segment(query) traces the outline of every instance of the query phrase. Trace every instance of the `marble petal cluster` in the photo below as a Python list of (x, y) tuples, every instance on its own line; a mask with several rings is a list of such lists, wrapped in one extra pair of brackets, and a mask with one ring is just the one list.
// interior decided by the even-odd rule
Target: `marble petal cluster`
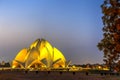
[(44, 39), (38, 39), (30, 45), (29, 48), (25, 48), (23, 49), (17, 54), (12, 63), (12, 68), (26, 68), (24, 69), (29, 68), (43, 68), (41, 67), (46, 68), (57, 68), (62, 67), (62, 68), (66, 67), (66, 60), (63, 54), (56, 48), (52, 46), (49, 42)]

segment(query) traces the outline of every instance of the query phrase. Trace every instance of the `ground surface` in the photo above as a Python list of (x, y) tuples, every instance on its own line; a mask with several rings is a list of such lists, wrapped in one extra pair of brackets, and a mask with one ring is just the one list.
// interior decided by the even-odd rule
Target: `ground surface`
[(101, 74), (103, 75), (99, 74), (94, 74), (88, 73), (88, 74), (87, 76), (86, 72), (71, 72), (57, 71), (37, 71), (39, 72), (35, 71), (27, 71), (29, 72), (21, 71), (0, 71), (0, 80), (120, 80), (120, 75), (114, 75), (106, 74), (108, 75)]

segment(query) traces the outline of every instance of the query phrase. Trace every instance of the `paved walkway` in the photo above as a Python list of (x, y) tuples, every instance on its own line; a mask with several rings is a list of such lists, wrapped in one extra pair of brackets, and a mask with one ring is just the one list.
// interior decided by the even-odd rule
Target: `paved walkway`
[(120, 80), (120, 75), (111, 75), (113, 76), (109, 75), (94, 74), (90, 74), (86, 75), (86, 73), (80, 72), (68, 72), (56, 71), (58, 72), (54, 71), (50, 72), (49, 71), (37, 72), (32, 72), (18, 71), (4, 71), (6, 72), (2, 71), (4, 72), (0, 72), (0, 80)]

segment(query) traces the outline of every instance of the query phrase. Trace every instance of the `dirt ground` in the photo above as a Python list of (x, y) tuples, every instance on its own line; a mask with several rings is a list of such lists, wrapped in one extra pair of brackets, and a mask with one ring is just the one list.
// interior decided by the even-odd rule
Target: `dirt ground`
[(0, 80), (120, 80), (120, 75), (108, 75), (94, 74), (89, 74), (91, 73), (86, 74), (85, 72), (72, 72), (58, 71), (0, 71)]

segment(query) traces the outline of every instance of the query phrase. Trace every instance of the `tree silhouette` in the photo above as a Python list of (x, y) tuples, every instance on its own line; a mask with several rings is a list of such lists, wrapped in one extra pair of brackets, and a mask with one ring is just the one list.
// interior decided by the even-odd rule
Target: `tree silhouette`
[(116, 66), (120, 67), (120, 0), (104, 0), (104, 3), (101, 5), (103, 16), (102, 18), (104, 27), (103, 27), (102, 31), (103, 29), (103, 39), (99, 42), (97, 46), (99, 49), (100, 50), (104, 52), (104, 58), (103, 60), (107, 65), (110, 69), (114, 69)]

